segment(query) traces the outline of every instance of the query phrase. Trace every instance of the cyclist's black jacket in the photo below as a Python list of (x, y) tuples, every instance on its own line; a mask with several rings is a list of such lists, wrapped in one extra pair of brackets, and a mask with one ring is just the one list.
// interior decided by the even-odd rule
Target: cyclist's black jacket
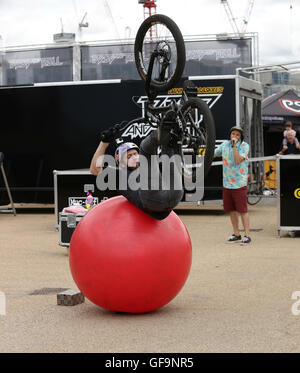
[[(119, 168), (117, 170), (117, 193), (124, 196), (125, 198), (137, 207), (147, 214), (154, 218), (158, 220), (162, 220), (166, 218), (171, 212), (171, 210), (165, 211), (152, 211), (143, 207), (143, 204), (138, 190), (130, 190), (128, 181), (131, 174), (134, 170), (128, 168), (127, 171), (127, 181), (126, 190), (123, 190), (119, 189), (119, 186), (120, 174), (123, 170)], [(140, 177), (138, 175), (137, 180), (138, 181), (139, 181), (138, 177)]]
[[(162, 220), (166, 218), (171, 212), (172, 211), (151, 211), (148, 209), (143, 208), (143, 204), (138, 190), (131, 190), (128, 185), (128, 180), (133, 170), (128, 169), (127, 174), (127, 190), (122, 190), (118, 189), (118, 193), (122, 195), (129, 201), (144, 212), (154, 218), (158, 220)], [(119, 168), (119, 172), (122, 172), (121, 168), (120, 170)], [(138, 182), (138, 177), (137, 180)]]

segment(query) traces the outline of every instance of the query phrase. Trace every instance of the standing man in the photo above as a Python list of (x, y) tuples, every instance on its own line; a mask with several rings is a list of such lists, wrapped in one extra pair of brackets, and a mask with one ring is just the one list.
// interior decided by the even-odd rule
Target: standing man
[[(248, 164), (249, 145), (244, 141), (243, 130), (239, 127), (232, 127), (229, 134), (229, 139), (221, 144), (215, 151), (214, 157), (218, 157), (222, 156), (223, 166), (223, 204), (225, 212), (229, 212), (232, 226), (233, 228), (233, 233), (228, 240), (229, 243), (237, 242), (241, 242), (241, 245), (246, 245), (251, 242), (249, 224), (249, 219), (247, 201)], [(239, 231), (239, 213), (241, 216), (242, 222), (245, 232), (243, 239), (242, 238)]]

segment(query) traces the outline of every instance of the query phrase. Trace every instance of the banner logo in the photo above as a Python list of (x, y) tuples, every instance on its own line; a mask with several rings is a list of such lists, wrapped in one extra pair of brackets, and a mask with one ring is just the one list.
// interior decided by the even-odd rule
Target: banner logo
[(122, 137), (130, 137), (132, 141), (134, 138), (139, 137), (143, 138), (147, 136), (151, 131), (156, 129), (148, 124), (142, 123), (134, 123), (126, 129), (122, 134)]
[(300, 188), (296, 188), (298, 189), (295, 189), (294, 194), (295, 198), (300, 199)]
[[(133, 141), (136, 137), (142, 138), (146, 137), (154, 128), (148, 124), (142, 123), (134, 123), (126, 129), (121, 135), (121, 137), (128, 137)], [(197, 95), (209, 106), (210, 110), (223, 95), (223, 90), (220, 89), (224, 87), (208, 87), (207, 88), (208, 92), (214, 92), (216, 93), (202, 93)], [(165, 107), (171, 104), (172, 100), (179, 104), (182, 96), (181, 94), (173, 94), (173, 89), (170, 95), (160, 95), (155, 98), (153, 106), (156, 108)], [(145, 117), (145, 104), (148, 100), (148, 96), (139, 96), (136, 101), (136, 96), (134, 101), (141, 106), (142, 110), (142, 117)], [(212, 88), (216, 88), (213, 91)], [(202, 119), (198, 122), (200, 123)], [(211, 89), (208, 91), (208, 88)]]
[(284, 99), (280, 99), (278, 100), (282, 108), (288, 111), (298, 114), (300, 114), (300, 100)]

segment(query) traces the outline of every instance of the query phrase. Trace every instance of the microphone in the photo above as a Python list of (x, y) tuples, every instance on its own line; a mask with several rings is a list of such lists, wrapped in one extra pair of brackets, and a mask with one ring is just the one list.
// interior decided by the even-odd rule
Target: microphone
[(233, 149), (235, 142), (234, 140), (231, 140), (231, 146)]

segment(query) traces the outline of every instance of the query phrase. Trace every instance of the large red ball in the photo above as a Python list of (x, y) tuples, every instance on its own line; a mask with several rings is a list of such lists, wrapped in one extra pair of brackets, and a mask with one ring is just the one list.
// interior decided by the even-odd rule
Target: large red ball
[(76, 284), (82, 293), (91, 301), (101, 307), (114, 311), (137, 313), (149, 312), (163, 306), (172, 300), (178, 293), (185, 283), (191, 267), (192, 253), (191, 242), (187, 229), (177, 215), (173, 211), (166, 219), (159, 221), (146, 214), (129, 202), (123, 196), (117, 196), (101, 203), (88, 212), (76, 227), (71, 240), (69, 255), (71, 273)]

